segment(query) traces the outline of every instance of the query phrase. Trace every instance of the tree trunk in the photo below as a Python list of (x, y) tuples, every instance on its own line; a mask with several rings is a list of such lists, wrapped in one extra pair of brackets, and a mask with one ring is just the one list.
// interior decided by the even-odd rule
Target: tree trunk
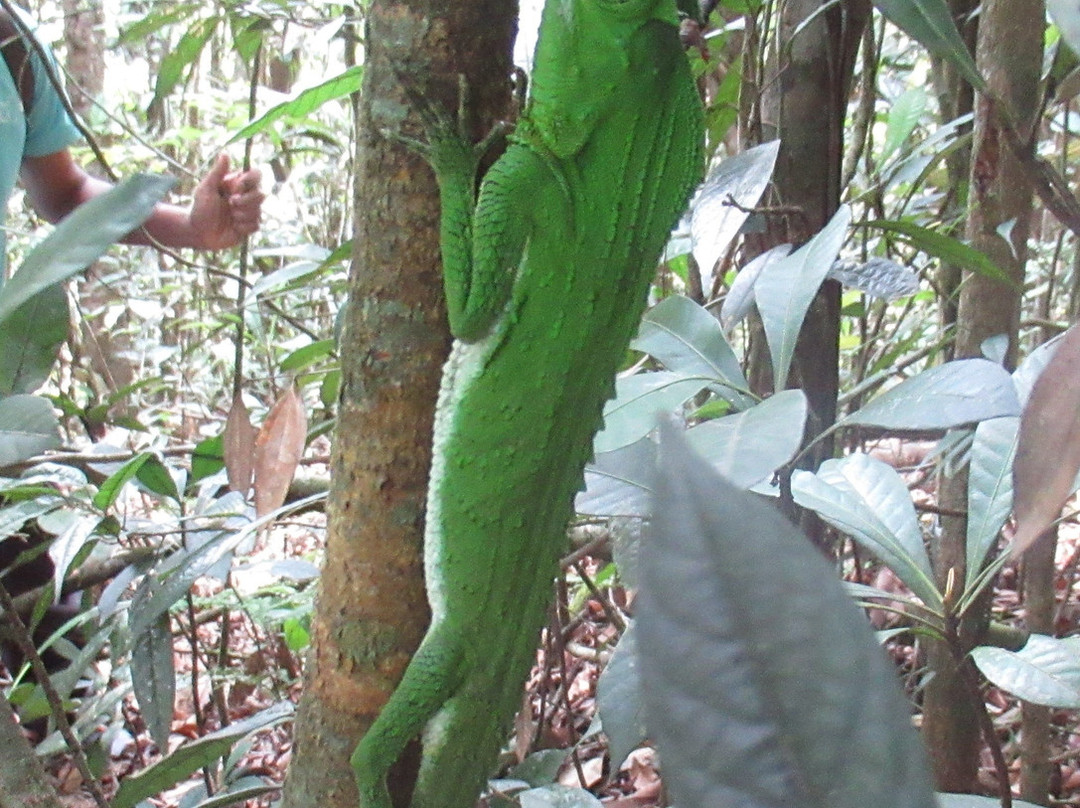
[[(843, 129), (855, 55), (870, 14), (869, 0), (850, 0), (826, 9), (823, 0), (796, 0), (782, 4), (772, 53), (763, 82), (761, 141), (782, 140), (772, 183), (780, 205), (799, 210), (799, 215), (769, 221), (766, 235), (750, 248), (754, 254), (784, 242), (804, 243), (824, 226), (839, 207), (843, 151)], [(835, 421), (839, 368), (840, 284), (827, 280), (814, 299), (800, 333), (793, 362), (791, 383), (805, 391), (809, 404), (806, 440), (810, 441)], [(832, 453), (832, 441), (824, 441), (804, 458), (806, 468), (815, 468)], [(759, 366), (768, 357), (759, 349), (752, 352), (750, 378), (766, 384), (770, 373)], [(803, 525), (820, 542), (821, 522), (813, 518)]]
[(64, 808), (32, 748), (24, 736), (10, 705), (5, 697), (0, 694), (0, 748), (3, 752), (0, 756), (0, 808)]
[(103, 17), (100, 0), (62, 0), (67, 73), (77, 82), (77, 88), (68, 87), (73, 108), (84, 117), (91, 108), (94, 99), (100, 97), (104, 84), (104, 46)]
[[(1017, 354), (1017, 336), (1032, 199), (1027, 177), (1007, 146), (996, 112), (985, 98), (980, 98), (976, 113), (967, 225), (967, 238), (1013, 280), (1015, 287), (973, 273), (964, 282), (958, 311), (956, 353), (958, 357), (980, 356), (984, 340), (1003, 333), (1008, 339), (1007, 366), (1014, 367)], [(976, 59), (991, 88), (1008, 106), (1024, 137), (1037, 118), (1044, 18), (1043, 3), (1038, 0), (987, 0), (981, 8)], [(942, 648), (930, 649), (929, 662), (936, 674), (927, 686), (924, 699), (924, 733), (931, 752), (937, 787), (952, 792), (971, 791), (978, 766), (979, 735), (974, 710), (979, 709), (960, 681), (951, 654)], [(942, 586), (952, 568), (957, 581), (965, 580), (966, 518), (943, 519), (943, 532), (933, 553), (936, 577)], [(941, 480), (941, 504), (947, 511), (967, 511), (967, 470)], [(959, 632), (965, 653), (976, 642), (989, 616), (987, 598), (960, 621)], [(1009, 220), (1014, 220), (1011, 246), (996, 230)]]
[[(379, 133), (402, 130), (409, 104), (401, 89), (402, 80), (414, 83), (417, 91), (449, 110), (457, 109), (458, 75), (465, 74), (484, 127), (505, 110), (516, 4), (495, 0), (411, 0), (407, 2), (374, 1), (366, 14), (366, 70), (359, 108), (355, 246), (341, 350), (343, 381), (333, 454), (326, 558), (313, 626), (304, 693), (297, 715), (294, 751), (281, 808), (356, 808), (357, 796), (348, 757), (392, 691), (427, 627), (428, 611), (422, 576), (422, 531), (434, 404), (448, 343), (437, 258), (439, 213), (434, 176), (419, 157)], [(416, 761), (391, 776), (391, 789), (398, 803), (408, 798)]]

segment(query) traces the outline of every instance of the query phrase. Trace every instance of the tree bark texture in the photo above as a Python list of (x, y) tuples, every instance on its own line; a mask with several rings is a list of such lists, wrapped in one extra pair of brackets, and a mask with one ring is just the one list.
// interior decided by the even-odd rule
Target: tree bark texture
[[(477, 136), (505, 111), (509, 96), (510, 52), (516, 21), (516, 4), (498, 0), (412, 0), (405, 2), (374, 1), (367, 13), (365, 38), (366, 53), (357, 160), (355, 244), (341, 349), (343, 380), (332, 460), (332, 480), (328, 506), (328, 541), (296, 728), (294, 752), (281, 808), (356, 808), (357, 796), (348, 757), (398, 682), (426, 628), (429, 615), (422, 577), (422, 529), (430, 455), (432, 418), (441, 369), (449, 344), (437, 258), (439, 209), (434, 175), (420, 158), (380, 133), (389, 130), (420, 136), (402, 81), (451, 112), (458, 108), (458, 75), (465, 75), (478, 116)], [(408, 798), (416, 761), (391, 776), (390, 787), (398, 803)]]
[(66, 66), (69, 77), (77, 77), (78, 89), (69, 90), (72, 106), (81, 116), (87, 116), (94, 99), (100, 97), (104, 84), (105, 75), (103, 17), (100, 0), (63, 0), (62, 5), (64, 16), (64, 33), (66, 52)]
[[(977, 103), (966, 232), (971, 245), (985, 253), (1014, 282), (1010, 285), (973, 273), (964, 279), (957, 319), (956, 357), (980, 356), (984, 340), (1002, 333), (1008, 337), (1007, 367), (1015, 367), (1021, 294), (1033, 193), (1023, 169), (1006, 145), (999, 114), (987, 97), (980, 97)], [(1037, 120), (1044, 20), (1042, 0), (987, 0), (981, 8), (976, 60), (994, 95), (1003, 101), (1024, 139)], [(936, 674), (925, 689), (923, 726), (939, 790), (955, 792), (971, 791), (978, 768), (979, 735), (974, 710), (979, 708), (957, 678), (952, 655), (943, 648), (930, 648), (928, 660)], [(943, 519), (943, 531), (933, 550), (935, 575), (942, 586), (952, 568), (958, 581), (965, 581), (966, 518)], [(941, 480), (940, 501), (945, 510), (966, 512), (968, 475), (966, 469)], [(977, 640), (988, 619), (989, 600), (985, 599), (960, 620), (959, 632), (965, 653)], [(1012, 220), (1011, 244), (997, 231), (1001, 225)]]
[[(780, 138), (781, 144), (772, 183), (777, 204), (799, 210), (798, 215), (770, 219), (764, 237), (749, 247), (756, 254), (783, 242), (804, 243), (826, 224), (839, 207), (843, 149), (843, 130), (855, 56), (871, 11), (869, 0), (848, 0), (836, 6), (819, 0), (792, 0), (781, 5), (775, 40), (763, 82), (761, 141)], [(810, 441), (835, 421), (839, 371), (840, 284), (827, 280), (814, 299), (802, 327), (796, 347), (790, 384), (804, 390), (810, 403), (806, 439)], [(750, 379), (771, 387), (768, 370), (760, 366), (768, 358), (757, 339), (751, 358)], [(806, 468), (815, 468), (832, 453), (832, 441), (824, 441), (805, 457)], [(820, 541), (821, 523), (815, 519), (804, 525)]]
[(0, 804), (0, 808), (64, 808), (32, 748), (24, 736), (11, 707), (7, 699), (0, 695), (0, 751)]

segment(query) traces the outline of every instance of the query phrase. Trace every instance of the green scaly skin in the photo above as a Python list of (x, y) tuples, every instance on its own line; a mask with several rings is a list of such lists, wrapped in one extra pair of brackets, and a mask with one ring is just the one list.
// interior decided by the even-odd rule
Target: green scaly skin
[(642, 313), (659, 255), (702, 170), (702, 110), (677, 31), (675, 0), (548, 0), (542, 21), (529, 103), (503, 155), (484, 177), (477, 199), (474, 189), (478, 153), (446, 121), (428, 122), (423, 152), (439, 178), (442, 208), (442, 246), (449, 321), (456, 341), (447, 364), (438, 406), (425, 538), (425, 570), (433, 623), (395, 692), (352, 756), (363, 808), (390, 808), (385, 775), (409, 740), (424, 731), (422, 764), (412, 802), (413, 808), (471, 808), (485, 784), (521, 699), (524, 680), (533, 662), (576, 493), (619, 366)]

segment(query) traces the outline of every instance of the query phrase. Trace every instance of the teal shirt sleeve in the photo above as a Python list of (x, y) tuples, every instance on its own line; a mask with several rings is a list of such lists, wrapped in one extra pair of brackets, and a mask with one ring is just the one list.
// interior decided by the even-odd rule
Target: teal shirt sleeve
[[(34, 102), (30, 113), (27, 117), (26, 138), (23, 152), (23, 156), (38, 157), (60, 151), (79, 139), (80, 133), (69, 116), (41, 61), (35, 53), (31, 53), (31, 62), (34, 72)], [(56, 72), (55, 61), (52, 66)]]

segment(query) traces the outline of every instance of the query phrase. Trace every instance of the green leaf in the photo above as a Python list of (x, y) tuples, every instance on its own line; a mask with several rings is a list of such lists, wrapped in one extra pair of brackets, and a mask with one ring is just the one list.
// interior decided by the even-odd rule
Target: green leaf
[(664, 779), (675, 806), (747, 805), (822, 808), (932, 808), (935, 804), (924, 754), (893, 666), (822, 556), (772, 505), (727, 484), (666, 423), (662, 425), (655, 514), (642, 549), (637, 617), (638, 647), (649, 731), (664, 761)]
[(1075, 55), (1080, 53), (1080, 8), (1071, 0), (1047, 0), (1046, 8), (1053, 22), (1059, 29), (1063, 38)]
[(151, 453), (149, 459), (138, 468), (135, 478), (149, 491), (159, 496), (169, 498), (177, 502), (180, 500), (180, 494), (171, 471), (157, 454)]
[(878, 162), (884, 162), (907, 141), (927, 108), (928, 96), (925, 90), (919, 86), (909, 88), (896, 99), (889, 110), (886, 126), (886, 136)]
[(715, 317), (689, 298), (676, 295), (665, 299), (647, 312), (642, 320), (638, 334), (630, 347), (654, 357), (670, 371), (687, 375), (712, 377), (718, 381), (714, 388), (718, 394), (738, 409), (752, 407), (756, 400), (748, 393), (748, 385), (738, 360)]
[(708, 421), (692, 427), (687, 431), (687, 438), (699, 453), (732, 484), (745, 489), (769, 479), (776, 470), (792, 459), (799, 449), (802, 441), (807, 411), (806, 396), (801, 390), (785, 390), (743, 412)]
[(976, 647), (971, 653), (973, 660), (986, 678), (1002, 689), (1026, 701), (1047, 706), (1069, 709), (1080, 709), (1080, 636), (1061, 639), (1033, 633), (1023, 648), (1016, 652), (989, 646)]
[(153, 455), (149, 452), (142, 452), (123, 464), (119, 469), (108, 477), (100, 486), (98, 491), (92, 499), (93, 505), (100, 510), (106, 510), (114, 504), (124, 486), (138, 474), (142, 466), (149, 462)]
[(906, 220), (873, 220), (865, 223), (865, 227), (872, 227), (900, 237), (908, 243), (920, 250), (948, 264), (953, 264), (1007, 285), (1014, 289), (1018, 288), (1016, 282), (1005, 273), (984, 254), (957, 239), (934, 230), (922, 227)]
[(792, 494), (796, 503), (817, 513), (827, 522), (852, 538), (884, 562), (928, 608), (939, 610), (942, 606), (942, 598), (935, 585), (917, 516), (906, 485), (893, 468), (865, 454), (855, 453), (844, 458), (827, 460), (816, 473), (795, 470), (791, 482)]
[(271, 727), (292, 717), (294, 710), (292, 703), (284, 702), (274, 705), (254, 715), (180, 746), (172, 753), (135, 775), (125, 778), (111, 804), (111, 808), (133, 808), (139, 801), (156, 795), (176, 784), (201, 767), (212, 764), (228, 753), (236, 742), (252, 732)]
[(293, 351), (281, 361), (279, 367), (281, 371), (296, 371), (316, 363), (332, 355), (336, 349), (336, 342), (332, 338), (313, 342)]
[(993, 418), (1019, 415), (1020, 407), (1011, 377), (1001, 366), (984, 359), (962, 359), (928, 369), (877, 396), (859, 410), (842, 419), (839, 424), (873, 426), (896, 430), (945, 430)]
[(0, 399), (0, 467), (11, 465), (37, 455), (46, 450), (58, 448), (61, 444), (59, 434), (59, 424), (52, 406), (48, 400), (33, 395), (16, 395)]
[(798, 336), (807, 311), (833, 263), (844, 241), (851, 216), (850, 208), (843, 204), (827, 225), (808, 242), (793, 253), (764, 267), (754, 284), (754, 297), (763, 323), (773, 367), (775, 391), (785, 388)]
[(1017, 445), (1018, 419), (1013, 416), (982, 421), (976, 428), (971, 451), (968, 484), (968, 511), (966, 545), (966, 575), (965, 588), (971, 586), (979, 572), (988, 553), (998, 540), (1000, 531), (1012, 507), (1012, 469)]
[(261, 116), (245, 126), (230, 138), (229, 143), (245, 139), (265, 130), (278, 120), (286, 116), (297, 118), (306, 116), (325, 103), (351, 94), (360, 90), (363, 76), (363, 65), (357, 65), (349, 68), (338, 75), (322, 83), (299, 92), (294, 98), (276, 105)]
[(45, 288), (18, 307), (7, 318), (0, 321), (0, 396), (35, 392), (47, 379), (54, 365), (61, 346), (67, 338), (70, 318), (67, 294), (62, 285), (56, 284)]
[(171, 178), (135, 174), (113, 188), (81, 205), (61, 222), (25, 259), (19, 269), (0, 289), (0, 322), (4, 321), (29, 299), (43, 290), (82, 271), (101, 256), (109, 246), (140, 226), (174, 182)]
[(773, 140), (722, 160), (711, 167), (692, 204), (690, 219), (693, 254), (703, 275), (702, 281), (707, 293), (711, 286), (712, 271), (717, 262), (727, 250), (750, 214), (749, 209), (756, 205), (772, 176), (780, 145), (780, 140)]
[(598, 454), (626, 446), (647, 435), (655, 427), (657, 414), (672, 412), (707, 386), (714, 379), (710, 377), (692, 376), (669, 372), (648, 372), (618, 379), (616, 383), (616, 396), (604, 406), (604, 427), (594, 440), (594, 451)]
[(130, 663), (132, 685), (140, 710), (151, 736), (160, 749), (167, 749), (173, 713), (175, 693), (175, 670), (173, 664), (173, 646), (168, 615), (162, 614), (134, 637)]
[(219, 435), (205, 439), (197, 444), (192, 452), (191, 467), (188, 484), (191, 485), (215, 473), (224, 468), (224, 437)]
[(608, 665), (604, 668), (597, 682), (597, 710), (609, 742), (609, 758), (612, 771), (617, 771), (629, 754), (646, 740), (647, 735), (638, 666), (638, 654), (635, 641), (635, 630), (632, 622), (621, 637)]
[(982, 90), (987, 86), (953, 21), (945, 0), (874, 0), (874, 4), (887, 19), (920, 43), (933, 55), (951, 62), (974, 88)]
[(575, 508), (578, 513), (601, 516), (647, 516), (651, 511), (649, 497), (655, 467), (656, 446), (649, 438), (643, 438), (627, 446), (611, 451), (596, 454), (593, 462), (586, 466), (584, 477), (586, 488), (576, 497)]
[(152, 104), (159, 104), (172, 92), (182, 79), (185, 69), (198, 60), (205, 46), (221, 21), (220, 17), (215, 16), (194, 21), (189, 30), (185, 32), (175, 47), (167, 53), (161, 62), (155, 84), (154, 96)]

